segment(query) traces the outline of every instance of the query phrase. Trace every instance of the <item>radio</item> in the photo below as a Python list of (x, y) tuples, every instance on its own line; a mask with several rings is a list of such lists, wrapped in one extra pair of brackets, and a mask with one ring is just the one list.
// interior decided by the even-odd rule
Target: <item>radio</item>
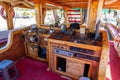
[(71, 57), (73, 57), (73, 54), (75, 54), (69, 51), (57, 49), (55, 47), (54, 52), (54, 53), (63, 55)]
[(70, 45), (70, 50), (73, 51), (80, 52), (91, 55), (94, 55), (94, 51), (92, 50), (80, 48), (75, 47), (71, 46)]

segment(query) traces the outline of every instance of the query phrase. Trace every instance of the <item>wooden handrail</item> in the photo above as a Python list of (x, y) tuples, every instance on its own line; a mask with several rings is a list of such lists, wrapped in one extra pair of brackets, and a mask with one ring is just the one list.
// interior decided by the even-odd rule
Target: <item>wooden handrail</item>
[(119, 29), (117, 27), (110, 23), (106, 23), (105, 26), (106, 29), (107, 27), (107, 31), (108, 29), (111, 35), (113, 40), (115, 40), (116, 35), (119, 33)]
[(105, 80), (106, 72), (107, 65), (109, 52), (109, 45), (107, 35), (108, 34), (104, 31), (102, 31), (102, 37), (103, 35), (102, 43), (102, 47), (101, 58), (99, 66), (98, 79), (99, 80)]

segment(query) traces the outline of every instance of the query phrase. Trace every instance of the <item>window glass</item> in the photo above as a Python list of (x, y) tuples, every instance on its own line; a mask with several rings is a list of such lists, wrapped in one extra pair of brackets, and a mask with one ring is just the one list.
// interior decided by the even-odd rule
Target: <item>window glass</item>
[(116, 27), (120, 29), (120, 10), (108, 9), (104, 9), (102, 10), (102, 14), (101, 21), (104, 23), (111, 23), (116, 26)]
[(57, 9), (56, 11), (57, 15), (57, 19), (58, 19), (60, 24), (63, 24), (65, 20), (65, 16), (64, 11), (63, 9)]
[[(4, 17), (6, 15), (5, 10), (4, 11), (2, 6), (0, 6), (0, 13), (1, 15), (0, 15), (0, 24), (1, 26), (0, 26), (0, 32), (1, 30), (7, 30), (8, 28), (7, 28), (7, 22), (6, 19)], [(2, 14), (1, 14), (2, 13)]]
[(45, 21), (44, 19), (44, 24), (47, 25), (54, 24), (55, 22), (53, 12), (53, 10), (47, 10), (46, 12)]
[[(64, 17), (64, 10), (63, 9), (57, 9), (53, 11), (53, 10), (48, 10), (46, 12), (45, 20), (44, 23), (45, 25), (51, 25), (51, 24), (55, 24), (56, 22), (59, 22), (60, 24), (64, 23), (65, 17)], [(57, 18), (55, 19), (55, 18)], [(56, 20), (56, 21), (55, 21)]]
[(14, 10), (15, 11), (15, 15), (13, 19), (13, 22), (14, 28), (19, 28), (26, 27), (33, 24), (36, 24), (35, 15), (35, 10), (33, 9), (23, 8), (15, 7)]

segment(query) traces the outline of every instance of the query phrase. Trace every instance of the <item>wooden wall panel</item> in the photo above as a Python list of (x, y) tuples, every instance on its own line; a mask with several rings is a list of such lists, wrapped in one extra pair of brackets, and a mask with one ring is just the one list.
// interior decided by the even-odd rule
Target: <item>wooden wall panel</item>
[(6, 59), (15, 60), (15, 61), (23, 57), (25, 52), (24, 47), (24, 42), (23, 42), (21, 33), (18, 33), (14, 35), (13, 39), (13, 43), (11, 47), (6, 51), (2, 53), (0, 53), (0, 61)]

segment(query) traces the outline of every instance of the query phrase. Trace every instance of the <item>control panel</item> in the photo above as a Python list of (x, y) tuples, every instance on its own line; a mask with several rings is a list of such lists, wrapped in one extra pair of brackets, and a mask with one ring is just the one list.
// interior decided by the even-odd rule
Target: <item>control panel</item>
[(57, 49), (55, 47), (54, 52), (57, 54), (59, 54), (71, 57), (73, 57), (73, 55), (74, 53), (69, 51)]
[(94, 51), (92, 50), (80, 48), (75, 47), (71, 46), (70, 47), (71, 52), (72, 51), (81, 52), (87, 54), (93, 55), (94, 53)]
[(52, 44), (52, 46), (54, 49), (54, 53), (57, 54), (66, 56), (71, 57), (75, 57), (81, 59), (85, 59), (94, 61), (99, 62), (100, 58), (100, 57), (94, 55), (97, 54), (94, 50), (85, 49), (71, 46), (65, 46), (57, 44)]

